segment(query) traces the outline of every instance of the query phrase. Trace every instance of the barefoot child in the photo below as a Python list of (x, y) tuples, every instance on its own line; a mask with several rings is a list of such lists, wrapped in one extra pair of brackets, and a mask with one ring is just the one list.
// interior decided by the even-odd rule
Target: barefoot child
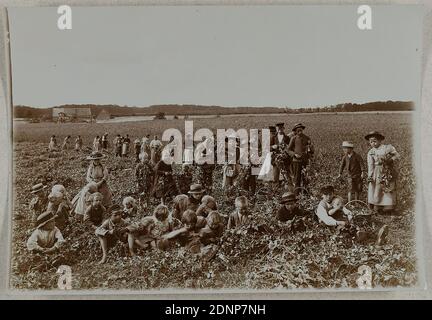
[(362, 180), (364, 176), (365, 170), (364, 162), (360, 155), (353, 151), (354, 146), (352, 142), (348, 141), (344, 141), (342, 144), (344, 155), (341, 161), (339, 169), (339, 173), (338, 178), (340, 178), (346, 168), (348, 175), (348, 202), (359, 199), (359, 194), (362, 190)]
[(32, 252), (36, 253), (40, 253), (47, 254), (52, 253), (60, 249), (62, 245), (65, 241), (59, 229), (55, 225), (55, 217), (51, 212), (47, 211), (37, 217), (37, 226), (31, 235), (27, 242), (27, 249)]
[(122, 219), (122, 214), (123, 212), (121, 207), (117, 205), (113, 205), (110, 209), (110, 218), (104, 221), (95, 231), (95, 233), (98, 237), (100, 241), (102, 252), (102, 258), (99, 263), (102, 264), (106, 262), (108, 249), (114, 246), (119, 239), (122, 242), (127, 242), (128, 223)]

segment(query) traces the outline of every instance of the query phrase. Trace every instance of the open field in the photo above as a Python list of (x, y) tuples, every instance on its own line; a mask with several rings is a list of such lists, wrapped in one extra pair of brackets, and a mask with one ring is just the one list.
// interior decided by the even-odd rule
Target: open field
[[(192, 288), (314, 288), (357, 287), (358, 268), (364, 264), (372, 268), (374, 287), (412, 286), (417, 282), (414, 227), (415, 179), (412, 160), (413, 153), (411, 127), (412, 114), (390, 114), (321, 114), (194, 119), (194, 129), (208, 128), (216, 132), (216, 128), (263, 128), (284, 121), (288, 130), (294, 123), (303, 122), (306, 126), (305, 133), (312, 139), (315, 149), (311, 194), (302, 198), (299, 203), (312, 212), (318, 201), (318, 190), (322, 185), (334, 183), (338, 194), (345, 197), (344, 184), (335, 180), (342, 152), (340, 145), (343, 140), (353, 141), (359, 154), (365, 159), (369, 146), (363, 135), (372, 130), (380, 130), (386, 137), (385, 143), (393, 144), (401, 156), (398, 186), (398, 216), (380, 216), (381, 220), (390, 226), (389, 241), (382, 247), (354, 244), (341, 233), (335, 233), (308, 218), (304, 221), (304, 232), (294, 232), (291, 226), (276, 222), (272, 216), (278, 198), (257, 200), (253, 210), (257, 228), (242, 229), (238, 232), (228, 232), (223, 236), (220, 249), (214, 258), (208, 262), (180, 249), (175, 248), (167, 252), (141, 252), (139, 256), (132, 259), (127, 257), (121, 245), (111, 250), (107, 265), (96, 265), (101, 254), (97, 238), (94, 233), (74, 225), (68, 230), (65, 256), (73, 272), (73, 288), (82, 289), (108, 288), (113, 289)], [(47, 149), (50, 135), (55, 134), (60, 142), (67, 135), (81, 135), (85, 145), (90, 146), (95, 136), (108, 132), (111, 141), (117, 133), (130, 136), (132, 140), (148, 133), (160, 137), (165, 129), (174, 128), (184, 129), (184, 119), (119, 123), (93, 124), (15, 123), (14, 128), (14, 179), (15, 185), (14, 216), (21, 215), (28, 217), (27, 207), (30, 200), (29, 188), (40, 178), (49, 178), (65, 185), (71, 196), (75, 195), (85, 183), (86, 162), (84, 152), (79, 154), (73, 150), (50, 154)], [(14, 219), (13, 232), (11, 286), (24, 289), (56, 289), (58, 276), (54, 267), (42, 270), (33, 270), (33, 261), (25, 247), (25, 242), (32, 231), (29, 218)], [(117, 201), (134, 192), (133, 159), (121, 160), (110, 157), (104, 161), (110, 171), (110, 187)], [(215, 194), (224, 215), (233, 210), (233, 203), (223, 203), (221, 197), (221, 172), (215, 172)], [(367, 197), (363, 191), (362, 200)]]

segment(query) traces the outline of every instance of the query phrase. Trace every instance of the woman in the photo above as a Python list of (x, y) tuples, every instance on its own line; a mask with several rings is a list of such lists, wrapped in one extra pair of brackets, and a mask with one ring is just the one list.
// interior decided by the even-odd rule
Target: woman
[(371, 147), (367, 155), (368, 169), (368, 202), (377, 212), (382, 210), (386, 212), (392, 211), (396, 204), (396, 183), (397, 177), (396, 162), (400, 159), (400, 155), (392, 145), (388, 144), (386, 145), (382, 143), (385, 137), (378, 132), (374, 131), (366, 135), (364, 139), (368, 140)]
[(86, 159), (91, 161), (90, 165), (87, 172), (86, 179), (88, 183), (92, 182), (96, 183), (98, 187), (98, 191), (103, 195), (103, 206), (107, 207), (111, 206), (112, 202), (112, 195), (107, 183), (108, 173), (107, 169), (102, 165), (100, 161), (104, 156), (99, 152), (92, 152), (92, 154)]

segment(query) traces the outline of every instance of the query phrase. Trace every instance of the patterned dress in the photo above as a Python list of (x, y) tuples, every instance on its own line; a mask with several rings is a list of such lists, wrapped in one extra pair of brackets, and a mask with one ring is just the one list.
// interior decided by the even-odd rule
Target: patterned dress
[(394, 162), (400, 159), (400, 155), (392, 145), (386, 145), (382, 144), (377, 148), (370, 149), (367, 155), (368, 171), (368, 177), (373, 179), (369, 184), (368, 191), (368, 203), (377, 206), (382, 206), (391, 208), (396, 205), (396, 189), (397, 171)]

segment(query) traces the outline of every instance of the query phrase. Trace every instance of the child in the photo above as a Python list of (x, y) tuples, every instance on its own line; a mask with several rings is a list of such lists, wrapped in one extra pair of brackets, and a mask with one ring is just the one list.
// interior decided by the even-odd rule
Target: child
[(37, 219), (38, 216), (44, 212), (48, 203), (48, 198), (45, 189), (48, 187), (39, 182), (38, 184), (34, 185), (31, 190), (30, 193), (34, 195), (34, 196), (30, 202), (29, 207), (31, 214), (31, 219), (33, 223), (35, 223)]
[(200, 216), (207, 217), (210, 212), (217, 210), (217, 205), (216, 201), (212, 196), (206, 195), (202, 197), (201, 204), (198, 208), (196, 212), (197, 216)]
[(47, 211), (37, 217), (37, 226), (29, 238), (27, 242), (27, 247), (29, 251), (36, 253), (40, 253), (47, 254), (52, 253), (60, 249), (62, 245), (65, 241), (59, 229), (55, 225), (55, 217), (51, 212)]
[(75, 149), (76, 151), (80, 151), (82, 149), (83, 141), (80, 135), (79, 134), (75, 140)]
[(125, 135), (127, 136), (123, 139), (122, 152), (122, 157), (128, 157), (129, 153), (129, 148), (130, 142), (131, 142), (128, 134)]
[(149, 161), (149, 157), (147, 153), (141, 153), (140, 158), (141, 162), (136, 165), (135, 170), (135, 176), (137, 184), (137, 192), (139, 195), (140, 202), (142, 203), (144, 202), (146, 207), (149, 206), (151, 190), (154, 179), (154, 174), (153, 169)]
[(53, 192), (51, 192), (48, 197), (48, 201), (49, 201), (48, 205), (47, 210), (53, 214), (55, 218), (55, 225), (58, 229), (62, 231), (65, 228), (69, 221), (69, 208), (63, 201), (63, 194), (57, 191)]
[(100, 145), (100, 139), (98, 135), (97, 135), (94, 140), (93, 143), (93, 150), (94, 152), (98, 152), (99, 151), (101, 146)]
[(62, 194), (63, 198), (62, 203), (68, 207), (68, 209), (71, 209), (72, 207), (72, 203), (71, 203), (69, 195), (64, 186), (60, 184), (57, 184), (53, 186), (51, 191), (52, 193), (56, 192), (60, 192)]
[(74, 213), (77, 220), (82, 221), (84, 215), (87, 208), (91, 203), (90, 198), (91, 194), (92, 194), (98, 191), (98, 187), (97, 183), (94, 182), (90, 182), (73, 198), (72, 203), (72, 212)]
[(65, 137), (63, 142), (62, 149), (63, 150), (68, 150), (70, 145), (70, 140), (71, 136), (69, 135)]
[(217, 242), (222, 235), (224, 230), (224, 226), (222, 221), (222, 217), (219, 215), (218, 211), (211, 211), (208, 215), (206, 219), (207, 226), (201, 229), (199, 234), (201, 243), (205, 245), (213, 244)]
[(278, 210), (277, 213), (276, 217), (278, 221), (284, 222), (289, 221), (293, 219), (298, 216), (304, 216), (305, 212), (299, 208), (297, 206), (297, 198), (295, 194), (291, 192), (287, 192), (282, 195), (282, 198), (280, 202), (281, 206)]
[[(336, 201), (333, 207), (332, 201), (334, 197), (334, 187), (329, 185), (321, 188), (322, 199), (318, 206), (316, 210), (316, 214), (321, 222), (328, 226), (345, 226), (350, 221), (352, 217), (352, 213), (342, 205), (344, 204), (340, 201)], [(336, 215), (333, 217), (334, 213)], [(342, 211), (342, 214), (339, 212)]]
[(138, 163), (140, 161), (139, 156), (141, 152), (141, 144), (139, 139), (136, 139), (134, 142), (134, 147), (136, 163)]
[(95, 192), (88, 198), (91, 202), (90, 206), (88, 206), (86, 210), (83, 218), (84, 222), (89, 221), (92, 225), (92, 226), (96, 227), (100, 226), (103, 220), (106, 210), (106, 209), (102, 204), (103, 196), (100, 192)]
[(250, 214), (249, 210), (249, 206), (248, 199), (244, 196), (240, 196), (235, 199), (235, 204), (236, 210), (229, 215), (228, 223), (227, 225), (227, 229), (237, 228), (238, 227), (250, 221), (249, 214)]
[(354, 146), (352, 142), (348, 141), (344, 141), (342, 144), (344, 155), (341, 161), (339, 169), (339, 173), (338, 178), (342, 176), (344, 170), (347, 169), (348, 177), (348, 202), (359, 199), (359, 194), (362, 190), (362, 180), (364, 176), (365, 169), (363, 160), (360, 155), (353, 151)]
[(123, 142), (122, 138), (120, 134), (117, 134), (117, 136), (114, 140), (113, 143), (115, 150), (115, 157), (122, 157), (122, 146)]
[(55, 135), (52, 135), (50, 138), (49, 146), (48, 147), (49, 151), (55, 151), (57, 148), (57, 141)]
[(122, 218), (124, 219), (128, 219), (133, 217), (137, 215), (138, 211), (138, 207), (137, 206), (136, 201), (133, 197), (129, 196), (124, 198), (122, 203), (123, 205), (123, 213)]
[(120, 206), (114, 205), (109, 209), (110, 213), (110, 218), (104, 221), (95, 231), (95, 233), (98, 237), (100, 241), (102, 252), (102, 259), (98, 262), (101, 264), (105, 263), (107, 259), (107, 253), (109, 248), (115, 245), (118, 240), (122, 242), (127, 242), (128, 223), (122, 219), (123, 212)]
[(171, 214), (172, 218), (176, 219), (181, 220), (183, 214), (188, 208), (189, 202), (189, 198), (186, 194), (181, 194), (176, 196), (173, 200), (173, 209)]

